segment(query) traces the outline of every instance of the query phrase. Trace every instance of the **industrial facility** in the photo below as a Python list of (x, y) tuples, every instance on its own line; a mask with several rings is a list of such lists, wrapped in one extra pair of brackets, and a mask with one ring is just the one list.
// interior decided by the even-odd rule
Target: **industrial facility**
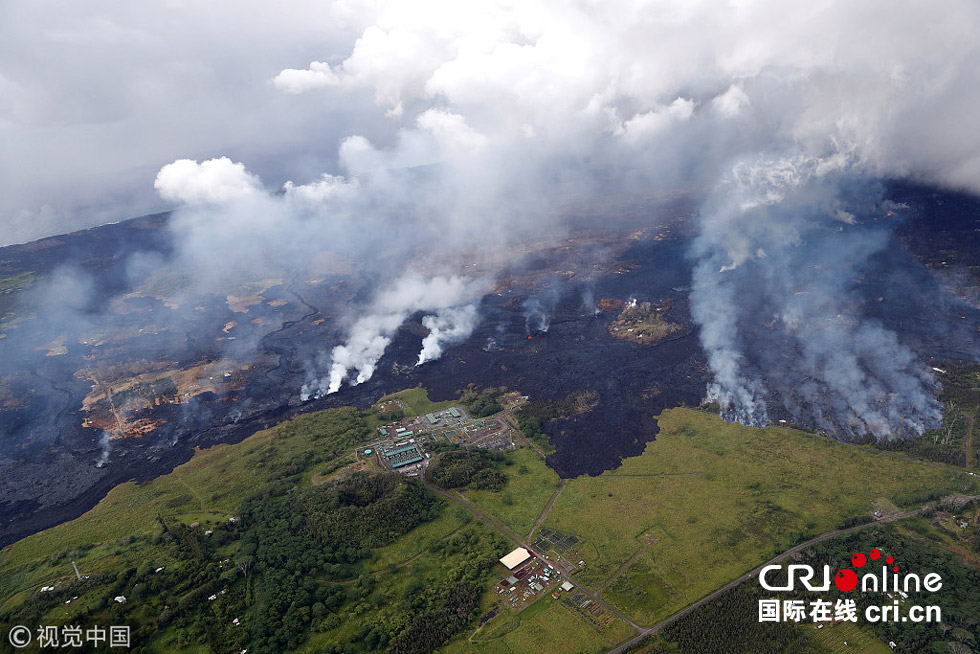
[(387, 449), (379, 449), (379, 455), (385, 464), (393, 470), (421, 462), (426, 458), (424, 453), (413, 439), (409, 443), (395, 446)]
[(431, 427), (446, 425), (462, 420), (466, 417), (458, 408), (454, 407), (441, 411), (425, 414), (425, 422)]
[(531, 556), (527, 549), (522, 547), (514, 550), (500, 559), (500, 563), (505, 566), (509, 570), (513, 570), (531, 558)]

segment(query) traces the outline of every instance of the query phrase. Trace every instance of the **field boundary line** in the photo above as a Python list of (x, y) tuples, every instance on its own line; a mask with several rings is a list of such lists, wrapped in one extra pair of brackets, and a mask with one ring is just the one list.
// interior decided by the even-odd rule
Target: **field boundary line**
[(558, 487), (551, 496), (529, 532), (526, 538), (529, 542), (532, 541), (534, 533), (538, 530), (543, 522), (546, 518), (558, 497), (566, 486), (567, 479), (561, 479)]

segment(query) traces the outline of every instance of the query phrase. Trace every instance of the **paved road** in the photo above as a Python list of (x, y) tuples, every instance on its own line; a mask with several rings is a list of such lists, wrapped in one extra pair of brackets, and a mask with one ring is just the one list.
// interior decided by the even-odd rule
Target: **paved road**
[[(519, 546), (525, 548), (534, 555), (544, 559), (544, 557), (533, 550), (529, 544), (509, 529), (490, 516), (484, 513), (464, 498), (429, 484), (423, 477), (419, 479), (427, 489), (461, 506), (483, 521), (498, 533)], [(563, 570), (562, 575), (565, 580), (575, 585), (584, 594), (614, 615), (625, 622), (638, 631), (643, 631), (643, 628), (636, 624), (616, 609), (599, 598), (574, 579), (567, 570)]]
[[(648, 628), (640, 628), (640, 634), (611, 650), (609, 654), (618, 654), (629, 647), (656, 633), (663, 628), (747, 580), (758, 575), (763, 567), (777, 563), (813, 545), (839, 536), (873, 527), (885, 523), (901, 520), (920, 514), (932, 505), (930, 504), (914, 510), (893, 514), (872, 522), (845, 529), (841, 529), (823, 534), (791, 548), (764, 563), (724, 586), (674, 614), (657, 624)], [(980, 495), (968, 496), (972, 499), (980, 499)]]
[[(637, 624), (577, 582), (567, 571), (563, 570), (564, 578), (578, 587), (580, 591), (639, 632), (635, 637), (610, 650), (610, 654), (618, 654), (631, 646), (656, 633), (673, 622), (758, 574), (764, 566), (777, 563), (815, 544), (846, 534), (869, 528), (880, 524), (905, 519), (919, 514), (933, 504), (928, 504), (917, 509), (890, 515), (875, 521), (849, 528), (832, 531), (806, 541), (787, 550), (655, 625), (644, 628)], [(483, 513), (463, 497), (428, 484), (423, 475), (419, 479), (427, 489), (461, 506), (482, 520), (497, 532), (540, 558), (545, 558), (534, 551), (527, 542), (490, 516)], [(885, 454), (972, 476), (976, 476), (964, 469), (940, 463), (915, 459), (896, 453), (880, 451)], [(522, 438), (529, 445), (544, 459), (545, 455), (530, 439)], [(795, 429), (788, 428), (812, 437), (814, 434)], [(560, 493), (556, 492), (548, 503), (552, 503)], [(968, 496), (972, 499), (980, 499), (980, 495)], [(531, 533), (538, 527), (537, 523)]]

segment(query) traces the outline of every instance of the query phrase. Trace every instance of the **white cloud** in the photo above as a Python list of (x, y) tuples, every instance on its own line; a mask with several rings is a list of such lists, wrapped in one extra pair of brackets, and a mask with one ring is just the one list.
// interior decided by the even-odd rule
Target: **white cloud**
[(750, 105), (750, 100), (741, 87), (734, 82), (725, 92), (715, 97), (712, 101), (712, 105), (722, 116), (729, 117), (733, 117), (737, 115)]
[(293, 94), (299, 94), (310, 90), (338, 85), (341, 81), (328, 64), (323, 62), (313, 61), (307, 69), (283, 69), (273, 80), (273, 84), (280, 90)]
[(463, 116), (438, 108), (426, 110), (416, 120), (418, 127), (434, 135), (439, 142), (448, 148), (454, 148), (458, 147), (470, 150), (477, 149), (487, 144), (487, 138), (470, 127)]
[(691, 99), (677, 98), (669, 106), (653, 110), (637, 115), (625, 122), (617, 132), (621, 136), (627, 141), (636, 144), (640, 143), (669, 129), (674, 123), (689, 120), (694, 112), (695, 103)]
[(359, 190), (356, 181), (350, 182), (342, 177), (324, 174), (321, 178), (310, 183), (298, 185), (288, 180), (283, 187), (288, 202), (299, 209), (313, 210), (333, 200), (340, 199), (349, 199)]
[(7, 216), (3, 237), (23, 238), (76, 221), (80, 224), (161, 208), (148, 183), (163, 162), (229, 152), (274, 186), (334, 174), (446, 161), (467, 166), (478, 149), (491, 187), (578, 162), (675, 182), (664, 170), (685, 170), (711, 177), (725, 161), (764, 149), (801, 148), (818, 157), (842, 147), (866, 172), (901, 175), (980, 190), (980, 134), (967, 128), (980, 101), (980, 6), (969, 0), (942, 3), (831, 0), (805, 9), (777, 0), (742, 2), (663, 0), (573, 4), (544, 0), (417, 1), (345, 0), (328, 5), (312, 0), (294, 0), (285, 7), (227, 0), (204, 4), (151, 0), (137, 8), (101, 0), (86, 3), (11, 1), (0, 37), (3, 66), (0, 132), (6, 146), (0, 154), (0, 214)]
[(256, 197), (262, 188), (257, 177), (248, 172), (243, 164), (233, 162), (226, 157), (199, 162), (187, 159), (181, 159), (162, 167), (157, 175), (154, 186), (164, 200), (192, 205), (209, 203), (220, 204), (245, 200)]

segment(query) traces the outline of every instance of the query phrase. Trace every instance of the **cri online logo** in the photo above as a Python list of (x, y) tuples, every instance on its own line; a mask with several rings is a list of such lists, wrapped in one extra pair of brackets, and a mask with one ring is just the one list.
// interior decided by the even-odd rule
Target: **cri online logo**
[[(849, 568), (838, 571), (834, 578), (834, 583), (837, 588), (844, 592), (848, 592), (857, 587), (858, 581), (857, 573), (853, 570)], [(872, 560), (879, 560), (882, 554), (879, 548), (872, 548), (867, 558), (862, 552), (854, 553), (851, 558), (851, 564), (856, 568), (861, 568), (866, 565), (868, 557)], [(893, 573), (897, 573), (900, 569), (894, 563), (893, 557), (887, 556), (884, 562), (887, 566), (892, 566)], [(886, 577), (887, 575), (887, 569), (883, 568)]]
[[(830, 565), (824, 565), (822, 583), (815, 583), (816, 572), (812, 566), (803, 564), (794, 564), (787, 567), (788, 577), (786, 585), (773, 585), (767, 581), (767, 577), (772, 571), (782, 569), (781, 565), (774, 564), (763, 567), (759, 575), (760, 584), (764, 589), (772, 591), (794, 591), (797, 579), (808, 591), (830, 591)], [(861, 592), (874, 592), (899, 591), (901, 586), (898, 575), (899, 567), (892, 556), (884, 556), (882, 563), (880, 576), (876, 573), (869, 572), (860, 577)], [(904, 592), (920, 592), (923, 588), (930, 592), (937, 592), (942, 586), (941, 575), (929, 572), (922, 580), (916, 573), (909, 573), (904, 576)], [(833, 578), (834, 585), (842, 592), (849, 592), (858, 587), (859, 581), (858, 574), (853, 568), (844, 568), (836, 573)], [(874, 561), (882, 560), (883, 554), (879, 548), (872, 548), (867, 556), (859, 551), (851, 556), (851, 565), (859, 570), (867, 565), (870, 569), (869, 560)], [(890, 580), (888, 572), (892, 573)]]

